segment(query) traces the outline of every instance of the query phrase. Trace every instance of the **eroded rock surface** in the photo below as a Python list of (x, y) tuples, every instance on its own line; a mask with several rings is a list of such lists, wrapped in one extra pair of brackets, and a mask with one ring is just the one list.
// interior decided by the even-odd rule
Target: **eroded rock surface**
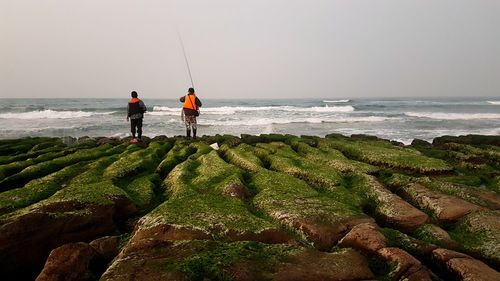
[[(481, 136), (441, 138), (433, 144), (415, 141), (411, 146), (363, 135), (348, 137), (332, 134), (325, 138), (271, 134), (258, 136), (205, 136), (194, 141), (179, 137), (158, 137), (136, 144), (114, 138), (74, 139), (31, 138), (16, 140), (0, 140), (0, 275), (3, 280), (118, 280), (438, 280), (498, 280), (500, 236), (499, 138), (489, 137), (483, 145)], [(214, 151), (210, 145), (216, 141), (221, 149)]]

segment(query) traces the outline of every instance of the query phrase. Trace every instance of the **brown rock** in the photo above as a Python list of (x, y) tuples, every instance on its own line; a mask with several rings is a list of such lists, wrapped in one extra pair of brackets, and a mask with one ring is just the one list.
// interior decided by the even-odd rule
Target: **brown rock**
[(350, 247), (362, 251), (370, 253), (374, 253), (378, 250), (387, 246), (387, 240), (383, 234), (379, 232), (378, 228), (375, 224), (369, 223), (363, 223), (357, 225), (353, 227), (349, 233), (340, 240), (338, 245), (341, 247)]
[(92, 261), (98, 255), (92, 247), (85, 243), (72, 243), (64, 245), (53, 250), (50, 254), (41, 273), (36, 279), (38, 281), (66, 280), (67, 281), (76, 280), (80, 281), (87, 280), (94, 280), (95, 278), (89, 268)]
[(471, 280), (476, 281), (485, 280), (500, 280), (500, 273), (491, 268), (486, 264), (467, 255), (454, 251), (440, 248), (433, 251), (432, 254), (432, 259), (445, 270), (450, 274), (459, 280)]
[(245, 186), (237, 184), (231, 184), (224, 188), (223, 195), (233, 197), (240, 198), (238, 199), (244, 200), (250, 197), (250, 194)]
[(471, 257), (465, 254), (458, 252), (446, 249), (440, 248), (433, 250), (431, 254), (433, 259), (434, 260), (439, 263), (445, 264), (443, 263), (445, 263), (451, 259), (456, 258), (471, 258)]
[(398, 265), (390, 274), (391, 277), (398, 280), (404, 279), (407, 280), (431, 280), (430, 275), (427, 269), (415, 258), (402, 249), (396, 248), (383, 248), (377, 251), (380, 258), (384, 260), (389, 263), (395, 263)]
[(447, 267), (458, 279), (462, 280), (485, 281), (500, 280), (500, 273), (486, 265), (486, 264), (480, 261), (475, 259), (465, 258), (453, 258), (446, 263)]
[(119, 248), (120, 240), (118, 236), (107, 236), (94, 240), (88, 244), (93, 247), (100, 256), (106, 260), (111, 260), (118, 254)]
[(368, 182), (368, 188), (372, 191), (367, 194), (377, 205), (375, 211), (377, 218), (382, 221), (387, 225), (405, 232), (413, 231), (424, 223), (429, 219), (427, 215), (388, 190), (388, 189), (373, 176), (367, 176)]
[(399, 193), (403, 198), (416, 204), (419, 208), (428, 210), (432, 212), (440, 223), (451, 223), (472, 212), (482, 210), (483, 208), (456, 197), (435, 192), (428, 189), (419, 183), (413, 183), (400, 189)]
[(285, 263), (279, 266), (271, 280), (280, 281), (290, 281), (295, 280), (300, 281), (333, 280), (363, 280), (375, 278), (373, 274), (369, 269), (367, 261), (362, 255), (351, 249), (345, 249), (344, 251), (333, 253), (327, 253), (309, 250), (299, 253), (287, 259)]
[(112, 206), (85, 206), (74, 206), (74, 212), (64, 212), (59, 213), (45, 212), (32, 212), (19, 216), (0, 226), (0, 268), (0, 272), (7, 274), (11, 273), (22, 274), (32, 271), (38, 271), (42, 268), (45, 261), (51, 250), (64, 244), (76, 241), (87, 241), (104, 235), (114, 230), (113, 215), (113, 210)]
[[(31, 209), (28, 213), (7, 218), (0, 227), (0, 271), (7, 275), (14, 275), (30, 274), (41, 270), (51, 250), (65, 244), (78, 241), (90, 241), (112, 232), (115, 228), (113, 219), (117, 216), (117, 210), (124, 209), (111, 205), (100, 205), (76, 202), (57, 202)], [(27, 275), (24, 279), (31, 279)]]
[(361, 217), (357, 219), (352, 218), (342, 221), (336, 224), (326, 223), (316, 220), (311, 219), (307, 220), (301, 219), (293, 219), (292, 221), (293, 227), (301, 231), (306, 235), (308, 239), (314, 242), (314, 246), (318, 249), (327, 251), (333, 246), (342, 238), (343, 234), (349, 231), (353, 227), (358, 224), (363, 223), (372, 223), (374, 219), (370, 218)]

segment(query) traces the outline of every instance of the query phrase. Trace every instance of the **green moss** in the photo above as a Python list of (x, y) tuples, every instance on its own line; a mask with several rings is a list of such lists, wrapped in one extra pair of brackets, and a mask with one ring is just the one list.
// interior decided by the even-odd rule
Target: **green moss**
[(253, 201), (255, 206), (274, 218), (282, 221), (286, 224), (292, 227), (293, 219), (299, 219), (308, 220), (312, 222), (321, 223), (328, 225), (336, 224), (348, 218), (363, 216), (359, 207), (338, 201), (334, 194), (331, 195), (317, 192), (300, 179), (284, 174), (266, 170), (261, 170), (251, 176), (251, 185), (258, 192)]
[(187, 256), (175, 261), (166, 263), (164, 268), (169, 271), (184, 272), (190, 280), (233, 280), (230, 271), (230, 267), (242, 262), (256, 266), (263, 270), (272, 268), (276, 263), (297, 251), (297, 247), (286, 245), (269, 245), (257, 242), (245, 242), (223, 243), (199, 241), (193, 241), (189, 242), (180, 242), (183, 243), (197, 244), (189, 246), (197, 250), (195, 253)]
[(173, 147), (167, 154), (161, 162), (156, 169), (156, 173), (158, 173), (161, 177), (165, 177), (176, 165), (184, 161), (191, 155), (196, 152), (196, 147), (188, 145), (185, 141), (177, 141)]
[(469, 214), (462, 218), (449, 232), (450, 236), (456, 241), (460, 243), (462, 248), (467, 251), (483, 257), (497, 264), (500, 263), (500, 211), (482, 211)]
[(237, 198), (224, 196), (222, 193), (225, 187), (233, 184), (242, 186), (242, 172), (238, 168), (223, 161), (216, 152), (213, 151), (196, 159), (189, 159), (173, 169), (165, 180), (164, 184), (169, 190), (170, 198), (143, 218), (143, 227), (149, 227), (159, 224), (165, 224), (181, 226), (202, 230), (215, 236), (222, 235), (228, 230), (235, 230), (239, 232), (246, 232), (259, 233), (267, 229), (276, 228), (273, 224), (252, 214), (244, 202)]
[(413, 233), (414, 236), (422, 241), (432, 244), (444, 247), (448, 246), (451, 239), (449, 235), (442, 229), (435, 225), (429, 224), (425, 224), (421, 226)]
[(151, 205), (155, 198), (155, 187), (161, 182), (160, 177), (156, 174), (150, 174), (135, 179), (128, 185), (123, 188), (127, 193), (134, 203), (134, 204), (140, 208), (143, 208)]
[(6, 178), (0, 182), (0, 188), (11, 188), (19, 186), (32, 179), (41, 177), (61, 169), (65, 167), (79, 162), (93, 160), (104, 156), (111, 155), (116, 152), (116, 148), (114, 148), (110, 145), (103, 145), (95, 148), (78, 150), (74, 153), (47, 161), (41, 162), (23, 169), (21, 172)]
[(336, 191), (337, 188), (343, 180), (341, 174), (336, 170), (313, 159), (305, 158), (296, 153), (291, 147), (283, 143), (275, 143), (261, 144), (257, 144), (257, 146), (268, 151), (270, 153), (265, 157), (265, 161), (269, 164), (270, 169), (291, 175), (303, 180), (315, 187), (325, 189), (332, 191)]
[(431, 158), (423, 155), (417, 149), (401, 147), (393, 145), (386, 141), (376, 140), (358, 140), (338, 138), (328, 139), (331, 146), (339, 150), (348, 157), (375, 165), (379, 165), (398, 170), (402, 169), (422, 173), (433, 173), (449, 171), (453, 169), (447, 163), (440, 159)]
[(55, 202), (60, 202), (75, 201), (85, 203), (93, 203), (103, 205), (110, 205), (114, 204), (114, 200), (118, 198), (128, 198), (127, 193), (115, 185), (109, 180), (105, 180), (97, 183), (78, 185), (71, 185), (59, 191), (46, 200), (40, 202), (40, 204), (45, 205)]
[(110, 178), (114, 180), (118, 180), (147, 170), (153, 170), (160, 161), (162, 157), (170, 147), (170, 143), (165, 143), (153, 142), (145, 149), (138, 150), (122, 156), (119, 160), (107, 167), (104, 173), (104, 177)]
[(384, 235), (388, 241), (390, 247), (395, 247), (400, 248), (404, 250), (414, 256), (420, 259), (426, 258), (426, 253), (433, 249), (437, 247), (433, 245), (415, 238), (396, 230), (388, 228), (382, 228), (381, 231)]
[(262, 168), (263, 164), (262, 162), (253, 152), (255, 148), (247, 144), (241, 144), (234, 148), (230, 148), (229, 146), (224, 145), (219, 149), (224, 156), (226, 160), (235, 165), (239, 167), (248, 171), (255, 172)]
[(9, 212), (20, 208), (25, 207), (49, 197), (57, 191), (64, 187), (65, 183), (72, 177), (79, 173), (87, 163), (83, 162), (64, 168), (57, 172), (50, 174), (47, 176), (37, 179), (31, 181), (22, 188), (13, 189), (2, 193), (0, 193), (0, 214)]

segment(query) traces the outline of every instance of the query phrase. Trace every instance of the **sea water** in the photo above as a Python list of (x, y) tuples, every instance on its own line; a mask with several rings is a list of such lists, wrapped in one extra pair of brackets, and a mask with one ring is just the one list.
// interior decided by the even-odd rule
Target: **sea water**
[[(330, 133), (353, 134), (367, 134), (408, 143), (415, 139), (432, 140), (436, 136), (473, 134), (500, 135), (500, 98), (450, 99), (285, 99), (238, 100), (202, 99), (203, 105), (198, 122), (198, 135), (230, 134), (235, 135), (273, 133), (323, 136)], [(16, 138), (30, 136), (50, 136), (54, 137), (73, 136), (99, 136), (122, 137), (130, 135), (130, 129), (126, 119), (127, 98), (123, 99), (0, 99), (0, 138)], [(185, 134), (185, 129), (180, 116), (181, 103), (177, 100), (143, 98), (148, 110), (144, 118), (144, 136), (164, 135), (171, 136)]]

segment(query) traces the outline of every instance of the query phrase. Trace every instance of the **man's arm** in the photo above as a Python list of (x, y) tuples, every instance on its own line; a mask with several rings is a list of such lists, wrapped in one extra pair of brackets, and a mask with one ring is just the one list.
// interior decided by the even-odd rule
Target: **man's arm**
[(202, 104), (199, 98), (197, 97), (196, 96), (195, 102), (198, 107), (201, 107), (202, 105)]
[(147, 109), (143, 101), (141, 101), (143, 100), (139, 101), (139, 105), (143, 112), (146, 112), (147, 110)]
[(183, 96), (179, 99), (180, 101), (180, 102), (184, 103), (185, 101), (185, 96)]

